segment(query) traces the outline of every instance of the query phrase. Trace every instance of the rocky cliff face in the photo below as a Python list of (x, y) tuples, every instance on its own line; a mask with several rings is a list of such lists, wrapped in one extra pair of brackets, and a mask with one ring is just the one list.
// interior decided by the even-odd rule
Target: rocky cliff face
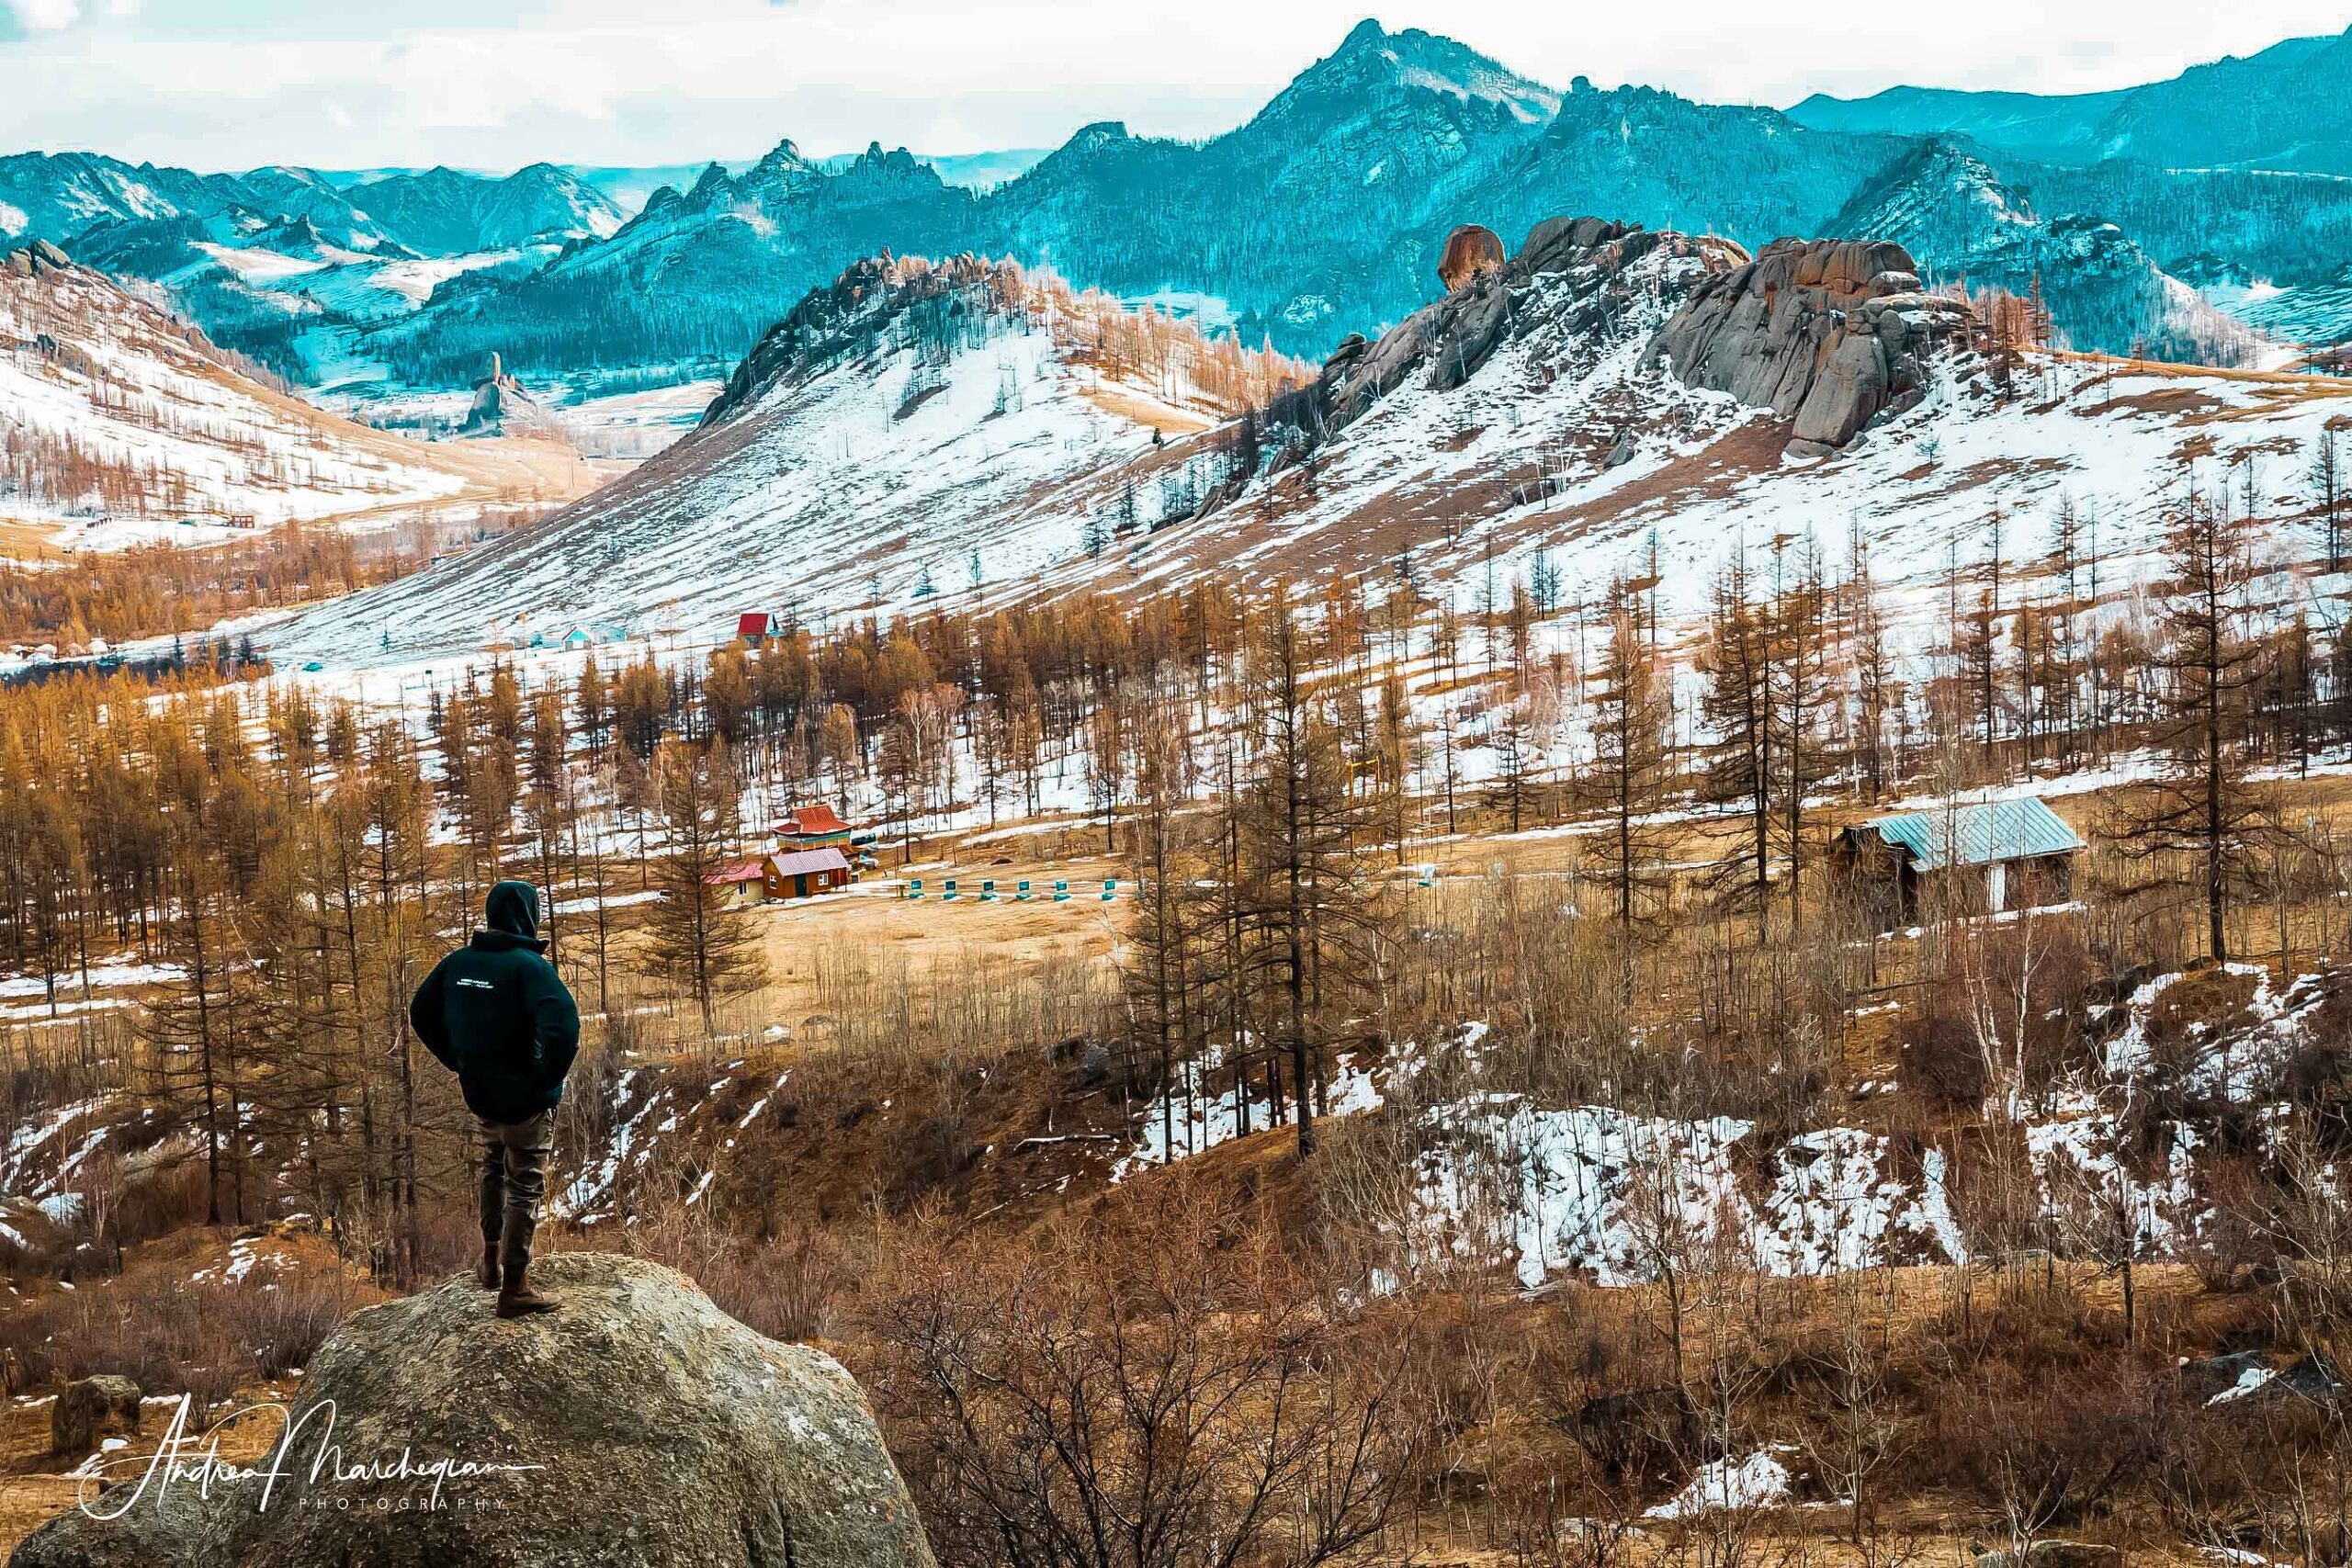
[(928, 308), (943, 319), (927, 323), (933, 335), (944, 335), (952, 324), (944, 319), (966, 307), (967, 297), (989, 280), (993, 269), (986, 260), (967, 254), (934, 263), (920, 258), (896, 259), (886, 254), (854, 262), (827, 287), (810, 290), (789, 313), (769, 329), (735, 369), (721, 394), (705, 412), (704, 426), (717, 425), (750, 405), (773, 388), (804, 379), (845, 356), (874, 348), (885, 330), (908, 312)]
[(64, 253), (47, 241), (36, 241), (32, 245), (8, 254), (4, 260), (7, 269), (17, 276), (28, 278), (71, 269), (74, 265)]
[[(354, 1315), (322, 1348), (292, 1412), (281, 1474), (265, 1507), (258, 1479), (215, 1484), (209, 1504), (198, 1504), (190, 1483), (137, 1498), (112, 1522), (70, 1509), (24, 1541), (11, 1568), (77, 1568), (130, 1562), (185, 1565), (368, 1563), (373, 1568), (933, 1568), (921, 1524), (857, 1385), (830, 1357), (769, 1340), (724, 1314), (683, 1275), (640, 1261), (600, 1254), (564, 1254), (533, 1265), (564, 1303), (548, 1316), (502, 1322), (471, 1276)], [(400, 1467), (406, 1474), (350, 1476), (356, 1467)], [(91, 1504), (100, 1513), (122, 1506), (120, 1490)], [(314, 1478), (313, 1460), (331, 1448), (334, 1460)], [(443, 1461), (472, 1470), (419, 1473)]]
[(1930, 360), (1940, 347), (1968, 339), (1972, 317), (1962, 303), (1923, 293), (1911, 255), (1899, 245), (1883, 242), (1781, 240), (1744, 266), (1702, 279), (1652, 340), (1645, 357), (1663, 359), (1686, 384), (1728, 393), (1747, 403), (1769, 408), (1792, 422), (1792, 451), (1817, 454), (1844, 446), (1873, 421), (1916, 405), (1927, 388)]
[(534, 398), (514, 377), (503, 370), (500, 355), (492, 353), (486, 376), (475, 384), (472, 402), (458, 434), (462, 438), (489, 438), (510, 435), (560, 440), (569, 439), (560, 419)]
[(1430, 391), (1448, 392), (1468, 382), (1504, 343), (1537, 337), (1548, 376), (1579, 376), (1630, 333), (1649, 334), (1641, 363), (1660, 364), (1686, 386), (1727, 393), (1792, 422), (1792, 451), (1815, 455), (1842, 446), (1873, 421), (1917, 403), (1938, 352), (1968, 343), (1973, 320), (1964, 304), (1923, 292), (1908, 253), (1890, 243), (1782, 240), (1754, 258), (1734, 243), (1582, 217), (1539, 222), (1509, 263), (1468, 265), (1476, 238), (1449, 244), (1440, 270), (1451, 291), (1371, 344), (1355, 337), (1340, 346), (1292, 419), (1317, 439), (1339, 432), (1417, 376)]
[(1352, 337), (1329, 357), (1302, 422), (1326, 435), (1352, 423), (1385, 395), (1420, 376), (1430, 389), (1448, 392), (1468, 382), (1507, 340), (1541, 333), (1544, 356), (1554, 376), (1579, 374), (1625, 332), (1649, 332), (1693, 282), (1747, 262), (1747, 253), (1731, 242), (1583, 217), (1551, 219), (1536, 225), (1509, 262), (1499, 262), (1499, 242), (1479, 265), (1463, 265), (1465, 255), (1483, 251), (1474, 239), (1448, 248), (1440, 278), (1455, 282), (1445, 297), (1406, 319), (1374, 344)]

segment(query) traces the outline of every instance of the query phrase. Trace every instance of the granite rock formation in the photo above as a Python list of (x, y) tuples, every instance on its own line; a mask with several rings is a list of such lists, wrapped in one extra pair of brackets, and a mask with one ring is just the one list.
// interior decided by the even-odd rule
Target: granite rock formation
[[(275, 1489), (264, 1506), (258, 1479), (217, 1483), (202, 1506), (188, 1483), (127, 1499), (118, 1488), (91, 1506), (110, 1521), (71, 1508), (25, 1540), (11, 1568), (84, 1568), (135, 1562), (207, 1568), (250, 1564), (368, 1563), (373, 1568), (934, 1568), (922, 1525), (858, 1385), (827, 1355), (767, 1339), (723, 1313), (684, 1276), (639, 1259), (572, 1252), (535, 1261), (532, 1276), (562, 1298), (553, 1314), (501, 1321), (469, 1272), (424, 1293), (368, 1309), (346, 1320), (316, 1356), (290, 1413)], [(330, 1448), (334, 1464), (321, 1476), (313, 1462)]]
[(1924, 397), (1935, 352), (1968, 339), (1973, 319), (1962, 302), (1923, 292), (1910, 254), (1890, 242), (1783, 239), (1771, 244), (1749, 264), (1700, 281), (1652, 340), (1645, 357), (1661, 358), (1684, 383), (1722, 391), (1792, 421), (1792, 452), (1815, 455), (1841, 447), (1876, 420), (1905, 411)]

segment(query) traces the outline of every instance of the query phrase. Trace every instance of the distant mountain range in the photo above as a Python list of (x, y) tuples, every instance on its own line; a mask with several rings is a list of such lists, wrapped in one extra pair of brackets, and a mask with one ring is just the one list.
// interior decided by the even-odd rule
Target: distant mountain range
[(2230, 58), (2194, 67), (2167, 81), (2105, 93), (2061, 96), (1898, 87), (1850, 101), (1815, 94), (1787, 111), (1791, 120), (1815, 129), (1849, 133), (1963, 136), (1987, 148), (2055, 164), (2088, 164), (2120, 158), (2168, 168), (2237, 169), (2352, 175), (2352, 34), (2289, 39), (2245, 59)]
[(611, 200), (568, 171), (542, 163), (497, 179), (441, 167), (343, 185), (314, 170), (280, 165), (233, 175), (136, 165), (93, 153), (28, 154), (0, 157), (0, 238), (20, 243), (41, 238), (62, 244), (120, 225), (198, 221), (228, 242), (277, 226), (288, 219), (304, 219), (337, 244), (365, 252), (391, 243), (418, 254), (441, 254), (610, 234), (626, 217)]
[(1250, 339), (1311, 355), (1401, 319), (1426, 300), (1445, 233), (1478, 221), (1513, 240), (1540, 220), (1570, 212), (1731, 238), (1752, 250), (1786, 234), (1900, 240), (1932, 283), (2039, 289), (2069, 344), (2238, 364), (2272, 355), (2251, 329), (2300, 343), (2334, 343), (2352, 328), (2352, 37), (2299, 39), (2122, 92), (2056, 97), (1898, 88), (1854, 102), (1815, 96), (1789, 111), (1702, 104), (1647, 86), (1550, 88), (1449, 39), (1366, 21), (1240, 128), (1201, 143), (1137, 137), (1115, 122), (1088, 126), (1055, 151), (927, 160), (876, 145), (856, 157), (810, 159), (787, 140), (756, 162), (665, 172), (535, 166), (502, 180), (443, 169), (354, 181), (292, 168), (207, 176), (78, 154), (0, 160), (0, 236), (51, 238), (92, 265), (158, 281), (217, 338), (311, 384), (462, 387), (494, 351), (527, 378), (612, 369), (638, 377), (729, 366), (808, 289), (876, 253), (1008, 255), (1126, 297), (1177, 299)]
[[(577, 623), (605, 623), (717, 644), (745, 612), (784, 606), (804, 623), (1095, 592), (1128, 596), (1334, 573), (1464, 604), (1498, 581), (1561, 584), (1577, 600), (1634, 570), (1658, 575), (1661, 609), (1673, 625), (1697, 620), (1731, 543), (1833, 538), (1862, 553), (1910, 641), (1934, 637), (1954, 566), (1982, 561), (1988, 508), (2041, 516), (2066, 503), (2099, 519), (2103, 570), (2117, 586), (2154, 572), (2183, 473), (2243, 475), (2260, 515), (2290, 519), (2310, 504), (2301, 457), (2352, 410), (2352, 383), (2037, 359), (2028, 377), (2003, 368), (1964, 306), (1919, 290), (1911, 259), (1896, 244), (1786, 242), (1752, 259), (1730, 240), (1579, 220), (1544, 222), (1500, 268), (1475, 274), (1371, 344), (1350, 341), (1299, 386), (1227, 386), (1223, 400), (1199, 399), (1207, 367), (1186, 333), (1142, 355), (1132, 314), (1077, 303), (1004, 261), (869, 258), (800, 300), (742, 363), (695, 432), (566, 511), (438, 567), (332, 603), (267, 634), (273, 658), (343, 665), (453, 659)], [(2053, 256), (2079, 233), (2063, 221), (2040, 230), (2012, 204), (1994, 211), (1969, 243), (1992, 254), (1996, 225)], [(1891, 217), (1915, 220), (1900, 193), (1951, 173), (1920, 169), (1879, 187)], [(2282, 524), (2270, 536), (2281, 551), (2308, 552), (2309, 532)]]
[[(662, 186), (691, 186), (708, 164), (701, 163), (637, 165), (568, 164), (558, 166), (605, 196), (626, 215), (638, 212)], [(1049, 154), (1051, 148), (998, 150), (953, 154), (914, 153), (917, 160), (934, 168), (947, 185), (984, 187), (1012, 180)], [(316, 171), (338, 188), (428, 172), (415, 167), (384, 167), (370, 170)], [(836, 173), (855, 160), (854, 152), (820, 158), (819, 166)], [(729, 174), (739, 174), (754, 165), (756, 158), (717, 160)], [(489, 170), (465, 170), (472, 177), (489, 180), (501, 177)]]

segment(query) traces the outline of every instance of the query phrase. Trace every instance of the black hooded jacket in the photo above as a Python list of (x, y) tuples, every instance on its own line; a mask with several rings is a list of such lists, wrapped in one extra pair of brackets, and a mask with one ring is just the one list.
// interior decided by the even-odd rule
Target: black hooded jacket
[(409, 1010), (412, 1028), (444, 1066), (458, 1073), (466, 1104), (477, 1116), (505, 1125), (525, 1122), (557, 1104), (578, 1047), (579, 1016), (573, 1000), (536, 936), (538, 915), (537, 891), (526, 882), (504, 881), (491, 889), (486, 905), (487, 926), (435, 967), (416, 991)]

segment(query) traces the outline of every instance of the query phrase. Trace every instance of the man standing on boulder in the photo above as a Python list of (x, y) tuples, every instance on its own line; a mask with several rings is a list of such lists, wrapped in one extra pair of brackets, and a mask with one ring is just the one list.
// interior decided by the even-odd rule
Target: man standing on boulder
[(552, 1117), (579, 1043), (577, 1007), (536, 936), (539, 912), (537, 891), (528, 883), (503, 880), (492, 888), (486, 902), (486, 927), (439, 963), (417, 989), (410, 1009), (411, 1026), (442, 1064), (458, 1074), (467, 1107), (477, 1117), (483, 1148), (481, 1213), (484, 1244), (479, 1276), (484, 1288), (500, 1291), (495, 1310), (502, 1318), (550, 1311), (558, 1301), (528, 1287), (526, 1274), (552, 1136)]

